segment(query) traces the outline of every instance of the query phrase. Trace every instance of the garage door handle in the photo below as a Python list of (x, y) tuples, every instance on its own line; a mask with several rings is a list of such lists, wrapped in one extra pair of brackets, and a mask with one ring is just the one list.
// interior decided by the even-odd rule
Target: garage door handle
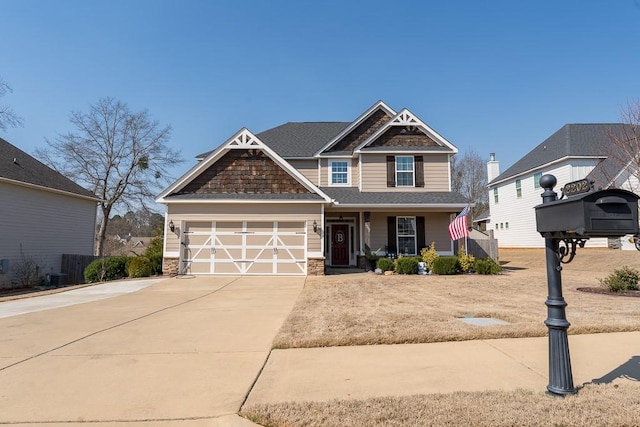
[(216, 249), (215, 247), (211, 247), (211, 254), (216, 254)]
[(273, 250), (274, 255), (277, 255), (278, 254), (278, 250), (279, 249), (275, 248)]

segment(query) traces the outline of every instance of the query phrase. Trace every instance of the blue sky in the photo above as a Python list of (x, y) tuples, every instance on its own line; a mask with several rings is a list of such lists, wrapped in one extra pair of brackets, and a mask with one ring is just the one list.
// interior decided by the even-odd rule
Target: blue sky
[(148, 109), (153, 119), (173, 127), (171, 145), (180, 149), (187, 162), (172, 169), (175, 178), (191, 167), (195, 155), (215, 148), (243, 126), (256, 133), (289, 121), (351, 121), (380, 99), (398, 111), (405, 106), (462, 151), (472, 148), (484, 157), (494, 151), (504, 170), (566, 123), (619, 122), (621, 108), (640, 96), (640, 0), (430, 1), (312, 1), (78, 0), (0, 0), (2, 27), (0, 38), (0, 75), (15, 91), (1, 99), (24, 118), (24, 128), (10, 129), (1, 136), (28, 153), (45, 146), (44, 139), (73, 130), (67, 118), (72, 110), (88, 111), (88, 105), (107, 95), (127, 103), (134, 110)]

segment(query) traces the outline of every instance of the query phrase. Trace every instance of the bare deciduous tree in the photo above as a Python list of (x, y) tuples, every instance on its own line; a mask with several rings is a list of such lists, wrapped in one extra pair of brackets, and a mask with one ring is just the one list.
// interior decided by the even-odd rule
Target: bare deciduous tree
[(607, 133), (611, 143), (607, 152), (607, 161), (600, 165), (600, 172), (599, 176), (603, 182), (595, 182), (600, 185), (626, 188), (635, 192), (639, 192), (640, 172), (640, 99), (628, 103), (626, 107), (621, 111), (621, 117), (622, 125), (610, 126)]
[(471, 208), (471, 218), (475, 218), (481, 213), (488, 208), (487, 174), (486, 165), (486, 160), (482, 159), (474, 149), (468, 148), (461, 157), (456, 156), (452, 157), (451, 165), (452, 183), (452, 191), (458, 192), (466, 198), (468, 203), (472, 203), (476, 205)]
[[(5, 130), (9, 127), (14, 127), (21, 126), (23, 122), (22, 118), (16, 115), (12, 108), (4, 104), (0, 104), (0, 130)], [(12, 93), (13, 91), (10, 85), (5, 82), (0, 78), (0, 98), (4, 97), (8, 93)]]
[(179, 152), (167, 146), (171, 131), (171, 126), (161, 127), (157, 121), (153, 121), (147, 111), (131, 112), (127, 105), (112, 98), (105, 98), (91, 105), (88, 112), (71, 112), (70, 121), (75, 127), (77, 131), (59, 135), (54, 141), (47, 140), (48, 148), (36, 150), (38, 157), (62, 173), (91, 190), (102, 200), (99, 204), (99, 223), (96, 239), (96, 255), (103, 256), (107, 227), (112, 210), (118, 206), (132, 211), (133, 207), (148, 209), (148, 204), (162, 187), (171, 181), (167, 168), (183, 161)]

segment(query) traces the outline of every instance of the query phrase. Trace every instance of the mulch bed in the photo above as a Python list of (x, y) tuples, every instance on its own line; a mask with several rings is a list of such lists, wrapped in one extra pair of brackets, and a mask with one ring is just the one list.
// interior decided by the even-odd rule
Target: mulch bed
[(580, 287), (575, 290), (583, 292), (593, 293), (606, 295), (610, 296), (631, 297), (640, 297), (640, 290), (633, 290), (625, 292), (613, 292), (601, 287)]

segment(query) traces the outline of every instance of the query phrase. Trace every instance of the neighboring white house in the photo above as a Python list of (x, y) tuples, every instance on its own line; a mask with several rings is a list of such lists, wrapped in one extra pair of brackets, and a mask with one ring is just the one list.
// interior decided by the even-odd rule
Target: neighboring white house
[(93, 194), (1, 138), (0, 139), (0, 289), (5, 289), (24, 286), (21, 282), (19, 271), (25, 267), (26, 262), (33, 262), (33, 269), (37, 269), (37, 276), (41, 278), (48, 273), (60, 273), (62, 254), (93, 255), (96, 219), (96, 205), (99, 199)]
[[(500, 247), (505, 248), (513, 247), (534, 248), (544, 246), (544, 240), (536, 230), (535, 206), (542, 203), (541, 195), (544, 191), (539, 184), (540, 177), (545, 174), (553, 174), (557, 179), (557, 185), (554, 190), (561, 198), (561, 189), (567, 183), (585, 178), (594, 181), (595, 189), (612, 187), (625, 188), (635, 192), (634, 178), (629, 179), (629, 174), (623, 172), (627, 165), (621, 165), (619, 161), (608, 155), (612, 149), (611, 133), (621, 134), (627, 125), (621, 124), (567, 124), (502, 173), (499, 172), (499, 164), (492, 152), (488, 166), (490, 218), (486, 229), (493, 229)], [(586, 246), (597, 247), (607, 246), (607, 239), (590, 239)]]

